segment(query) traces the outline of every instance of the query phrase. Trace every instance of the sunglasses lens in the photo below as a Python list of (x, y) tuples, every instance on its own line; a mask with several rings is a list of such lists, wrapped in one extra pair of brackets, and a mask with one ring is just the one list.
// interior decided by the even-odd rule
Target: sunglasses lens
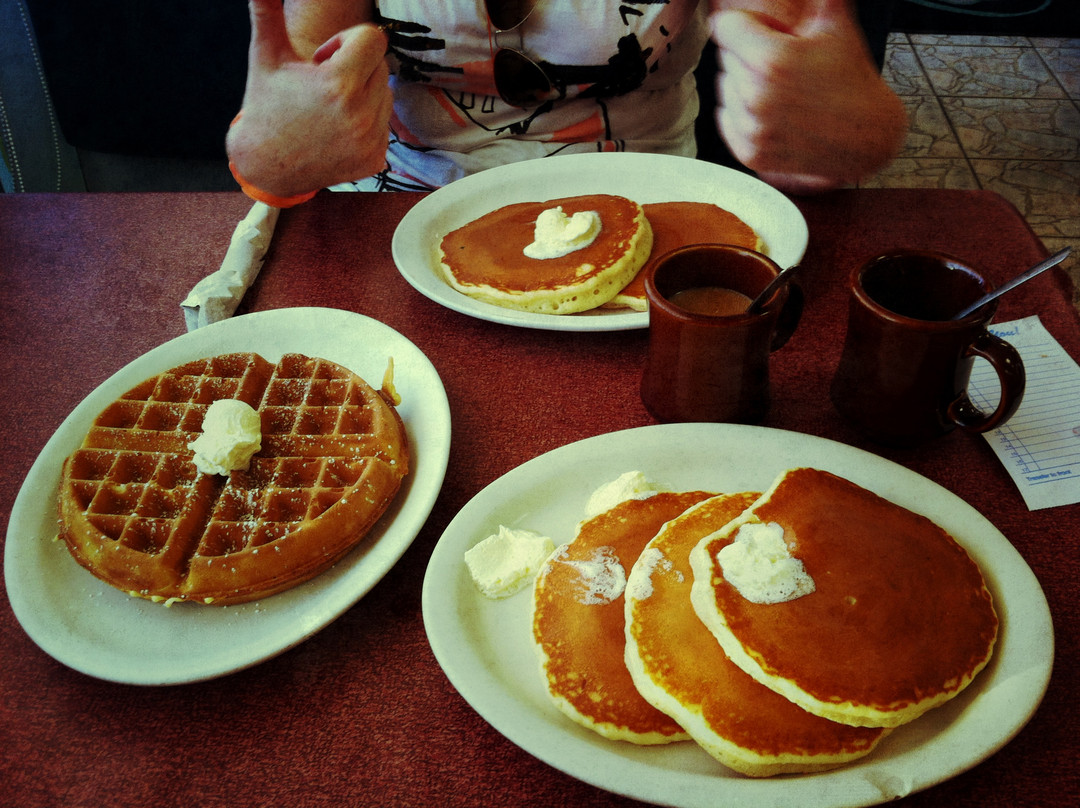
[(528, 107), (537, 106), (545, 101), (552, 89), (549, 79), (541, 68), (522, 54), (510, 49), (501, 49), (495, 55), (493, 63), (495, 86), (503, 100), (515, 107)]
[(485, 7), (488, 17), (496, 29), (503, 31), (511, 30), (525, 21), (537, 4), (539, 0), (486, 0)]

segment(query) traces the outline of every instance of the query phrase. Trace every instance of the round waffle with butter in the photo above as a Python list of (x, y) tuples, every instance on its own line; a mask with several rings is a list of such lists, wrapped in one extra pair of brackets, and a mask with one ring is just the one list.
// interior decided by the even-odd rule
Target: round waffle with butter
[(699, 540), (726, 525), (757, 500), (757, 493), (720, 495), (701, 502), (666, 524), (644, 549), (630, 572), (625, 593), (626, 665), (639, 692), (647, 701), (673, 718), (705, 750), (723, 764), (743, 774), (757, 777), (828, 770), (870, 753), (887, 730), (844, 725), (815, 716), (761, 684), (732, 663), (694, 611), (690, 598), (693, 575), (688, 556)]
[[(938, 525), (849, 481), (821, 470), (801, 468), (785, 471), (750, 509), (713, 535), (704, 537), (691, 552), (693, 607), (733, 662), (761, 683), (816, 715), (850, 725), (890, 727), (905, 723), (959, 694), (991, 659), (999, 622), (982, 574), (967, 552)], [(811, 593), (780, 603), (752, 603), (727, 581), (716, 557), (744, 523), (779, 524), (791, 555), (801, 560), (815, 587)]]
[[(286, 353), (276, 365), (253, 353), (235, 353), (192, 361), (146, 380), (106, 407), (93, 423), (83, 443), (64, 463), (59, 496), (60, 535), (75, 559), (102, 580), (130, 594), (157, 601), (187, 600), (219, 606), (267, 597), (316, 576), (356, 546), (392, 502), (410, 465), (406, 433), (387, 390), (376, 391), (349, 370), (326, 360)], [(214, 400), (238, 398), (259, 411), (263, 444), (246, 469), (224, 475), (200, 473), (188, 445), (199, 436), (204, 414)]]
[[(501, 207), (448, 233), (441, 242), (441, 266), (445, 280), (456, 290), (471, 297), (498, 306), (537, 313), (568, 314), (597, 308), (611, 300), (635, 275), (648, 258), (652, 248), (652, 230), (640, 204), (621, 196), (594, 194), (537, 202), (524, 202)], [(559, 207), (568, 218), (579, 212), (595, 211), (600, 217), (600, 230), (593, 243), (557, 258), (529, 258), (523, 251), (534, 239), (536, 220), (543, 211)]]
[(630, 499), (582, 523), (574, 540), (555, 551), (541, 569), (534, 588), (533, 639), (538, 650), (546, 688), (560, 710), (575, 721), (610, 739), (643, 744), (660, 744), (689, 738), (683, 729), (668, 716), (651, 705), (638, 693), (625, 664), (624, 613), (623, 589), (627, 574), (643, 548), (664, 524), (694, 504), (712, 495), (702, 492), (664, 493), (641, 499)]

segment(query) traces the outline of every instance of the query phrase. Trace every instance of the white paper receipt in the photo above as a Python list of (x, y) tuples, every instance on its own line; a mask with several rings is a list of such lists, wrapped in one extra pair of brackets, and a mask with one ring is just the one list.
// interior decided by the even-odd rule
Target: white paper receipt
[[(1020, 353), (1025, 367), (1026, 383), (1024, 398), (1018, 410), (1005, 426), (983, 434), (1018, 487), (1030, 511), (1080, 502), (1080, 367), (1047, 331), (1036, 315), (1019, 320), (991, 325), (990, 331), (1013, 345)], [(1000, 385), (996, 374), (987, 361), (976, 360), (969, 384), (969, 396), (975, 405), (987, 412), (994, 410), (1000, 397)]]

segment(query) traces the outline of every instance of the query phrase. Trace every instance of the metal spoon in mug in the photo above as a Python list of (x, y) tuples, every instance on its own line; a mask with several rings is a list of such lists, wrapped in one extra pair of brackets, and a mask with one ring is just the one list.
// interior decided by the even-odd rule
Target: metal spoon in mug
[(763, 306), (780, 286), (788, 281), (793, 273), (798, 269), (798, 265), (794, 265), (783, 270), (773, 278), (770, 282), (754, 300), (750, 304), (746, 310), (747, 314), (757, 314)]
[(1043, 261), (994, 290), (983, 296), (962, 310), (951, 319), (958, 320), (966, 316), (1015, 287), (1063, 261), (1071, 253), (1071, 247), (1067, 247)]

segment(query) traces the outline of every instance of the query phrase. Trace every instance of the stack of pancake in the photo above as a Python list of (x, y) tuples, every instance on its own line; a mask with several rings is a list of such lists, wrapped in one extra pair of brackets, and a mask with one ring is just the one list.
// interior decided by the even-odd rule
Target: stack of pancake
[[(691, 243), (726, 243), (758, 250), (763, 246), (754, 230), (734, 214), (714, 204), (688, 201), (641, 204), (618, 195), (594, 194), (503, 206), (446, 234), (440, 245), (440, 266), (447, 283), (461, 293), (490, 304), (535, 313), (572, 314), (604, 307), (646, 311), (643, 277), (652, 262), (674, 249)], [(589, 245), (555, 258), (529, 258), (523, 251), (534, 239), (536, 221), (542, 212), (558, 208), (568, 217), (581, 212), (596, 212), (600, 221), (600, 233)]]
[[(826, 770), (866, 756), (891, 729), (911, 721), (959, 694), (990, 660), (999, 623), (981, 571), (960, 545), (936, 524), (849, 481), (817, 469), (785, 470), (766, 492), (661, 494), (624, 502), (581, 524), (576, 539), (555, 552), (541, 571), (535, 586), (533, 632), (549, 694), (562, 711), (606, 737), (649, 745), (691, 738), (713, 757), (734, 770), (755, 777)], [(728, 581), (717, 555), (747, 525), (780, 525), (788, 551), (814, 580), (814, 591), (783, 602), (753, 603)]]

